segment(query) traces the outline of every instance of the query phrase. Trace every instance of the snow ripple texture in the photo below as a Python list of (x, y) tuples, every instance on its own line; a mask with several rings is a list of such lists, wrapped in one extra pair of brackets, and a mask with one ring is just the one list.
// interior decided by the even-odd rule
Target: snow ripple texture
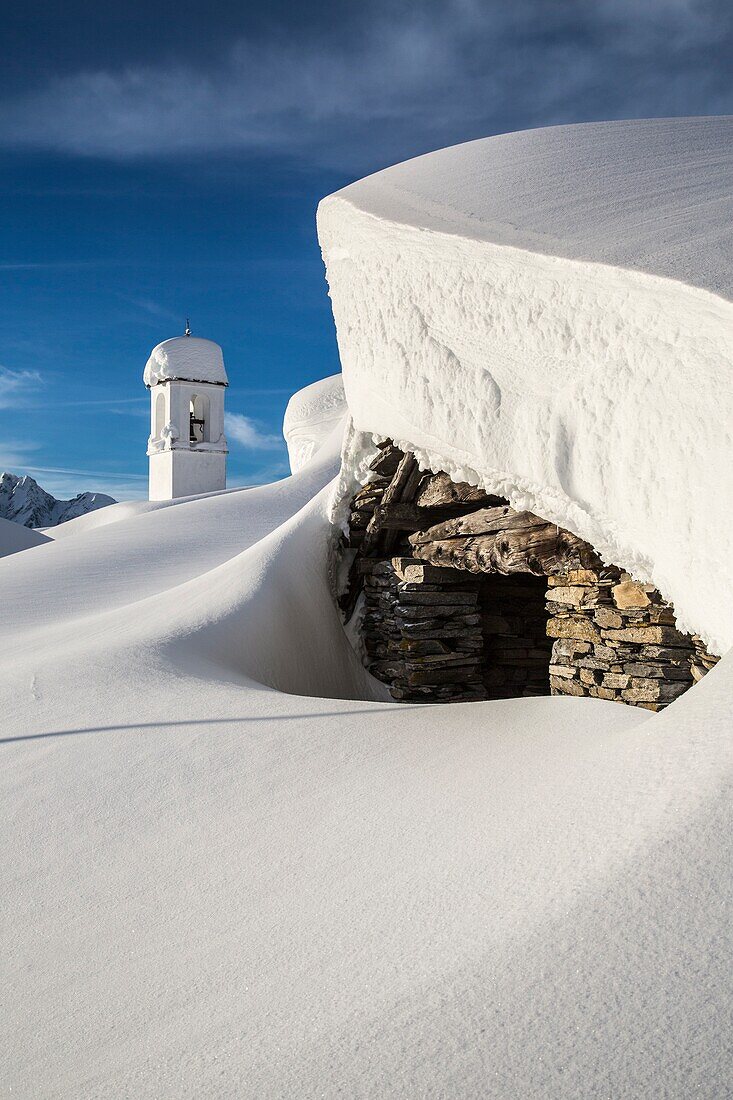
[(116, 504), (64, 524), (55, 540), (0, 560), (1, 638), (5, 660), (0, 686), (0, 876), (4, 906), (0, 1047), (0, 1093), (27, 1098), (366, 1098), (443, 1097), (552, 1100), (586, 1097), (723, 1096), (730, 1080), (731, 866), (731, 670), (727, 659), (660, 716), (594, 699), (525, 699), (436, 707), (387, 704), (346, 640), (328, 583), (330, 502), (336, 489), (342, 428), (322, 436), (326, 408), (314, 401), (312, 439), (321, 446), (298, 474), (273, 485), (171, 501)]
[[(357, 428), (342, 432), (337, 379), (294, 399), (287, 419), (309, 461), (280, 483), (169, 501), (115, 504), (66, 523), (48, 541), (0, 559), (0, 757), (0, 871), (3, 936), (0, 989), (0, 1095), (44, 1100), (154, 1098), (403, 1100), (407, 1097), (515, 1100), (728, 1096), (731, 1077), (733, 669), (730, 656), (659, 716), (595, 699), (521, 699), (433, 707), (387, 704), (346, 640), (328, 582), (334, 498), (343, 497), (374, 440), (360, 426), (395, 434), (493, 477), (487, 453), (512, 477), (543, 462), (534, 436), (561, 383), (479, 344), (468, 305), (464, 335), (451, 313), (464, 295), (489, 293), (477, 247), (453, 234), (403, 234), (349, 204), (323, 212), (349, 399)], [(681, 511), (682, 493), (661, 478), (681, 382), (650, 421), (664, 499), (653, 498), (655, 523), (670, 509), (683, 546), (694, 541), (688, 525), (706, 520), (706, 543), (728, 539), (724, 471), (706, 465), (726, 431), (724, 391), (687, 430), (697, 511)], [(566, 487), (586, 472), (573, 458), (599, 416), (584, 409), (581, 384), (565, 421), (563, 447), (571, 457), (552, 492), (538, 476), (540, 499), (594, 518), (594, 486)], [(438, 271), (459, 246), (474, 258), (474, 292), (464, 283), (461, 252), (451, 282)], [(514, 444), (500, 420), (525, 409), (528, 431)], [(606, 510), (608, 540), (629, 535), (616, 504)], [(499, 248), (485, 252), (487, 269), (516, 280)], [(493, 315), (509, 349), (517, 324), (498, 306)], [(690, 614), (713, 621), (696, 581)], [(623, 439), (599, 440), (591, 451), (612, 460)], [(649, 353), (639, 362), (650, 378), (664, 366)], [(529, 256), (513, 244), (529, 271), (550, 258)], [(651, 275), (638, 277), (650, 316)], [(408, 399), (424, 390), (423, 405), (395, 400), (401, 385)], [(403, 292), (389, 290), (388, 254)], [(698, 338), (704, 344), (713, 325), (705, 310)], [(429, 411), (437, 430), (416, 432)], [(335, 258), (347, 239), (356, 259)], [(722, 557), (715, 582), (724, 604)], [(378, 259), (383, 291), (370, 282)], [(444, 307), (426, 291), (439, 283)], [(711, 386), (708, 357), (701, 386)], [(534, 389), (518, 385), (526, 370)]]

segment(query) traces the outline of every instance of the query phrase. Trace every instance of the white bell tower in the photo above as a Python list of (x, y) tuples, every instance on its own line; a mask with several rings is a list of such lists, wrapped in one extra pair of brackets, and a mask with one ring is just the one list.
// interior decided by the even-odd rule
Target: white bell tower
[(225, 489), (227, 444), (224, 432), (224, 394), (228, 383), (221, 347), (212, 341), (192, 336), (187, 324), (186, 335), (164, 341), (154, 348), (146, 365), (143, 377), (151, 397), (151, 429), (147, 451), (149, 458), (149, 500), (165, 500)]

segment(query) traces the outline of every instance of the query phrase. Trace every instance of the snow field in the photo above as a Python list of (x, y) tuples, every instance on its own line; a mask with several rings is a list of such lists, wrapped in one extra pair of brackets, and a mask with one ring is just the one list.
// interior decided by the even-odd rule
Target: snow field
[[(0, 870), (3, 937), (0, 990), (0, 1092), (21, 1097), (403, 1098), (720, 1097), (731, 1076), (731, 709), (733, 666), (729, 655), (696, 687), (658, 716), (592, 699), (527, 699), (433, 707), (388, 704), (349, 646), (330, 595), (331, 523), (360, 474), (375, 433), (412, 443), (456, 473), (506, 477), (507, 488), (583, 522), (679, 587), (680, 547), (663, 547), (650, 520), (689, 545), (701, 523), (720, 604), (729, 605), (723, 562), (709, 549), (716, 484), (716, 540), (730, 538), (723, 498), (728, 472), (709, 465), (720, 443), (726, 394), (714, 389), (715, 356), (692, 348), (688, 333), (698, 323), (701, 347), (713, 347), (726, 317), (708, 287), (658, 289), (659, 273), (596, 272), (593, 260), (478, 247), (450, 233), (383, 222), (339, 197), (322, 208), (321, 223), (353, 421), (344, 433), (333, 379), (294, 399), (286, 423), (297, 472), (283, 483), (161, 504), (116, 505), (69, 523), (52, 542), (0, 560), (4, 664), (0, 685)], [(613, 370), (630, 355), (620, 392), (643, 473), (659, 455), (649, 521), (623, 496), (622, 436), (596, 351), (606, 346)], [(689, 614), (709, 630), (727, 628), (691, 560)], [(697, 497), (682, 516), (683, 489), (661, 467), (685, 474), (669, 440), (677, 431), (690, 446)], [(529, 356), (559, 340), (561, 314), (567, 329), (567, 377), (553, 360), (543, 374)], [(652, 396), (653, 441), (642, 435), (633, 404)], [(683, 376), (681, 353), (697, 354), (699, 401)], [(537, 331), (509, 361), (519, 322), (530, 319)], [(474, 317), (499, 287), (486, 329)], [(676, 307), (681, 332), (663, 343)], [(586, 468), (599, 455), (607, 464), (603, 476)], [(634, 348), (622, 331), (636, 318)], [(515, 317), (501, 294), (518, 296)], [(534, 436), (545, 431), (547, 460)], [(613, 301), (619, 334), (604, 306)]]
[(11, 555), (34, 546), (38, 546), (50, 541), (49, 536), (12, 521), (0, 518), (0, 557)]
[[(24, 556), (51, 590), (92, 579), (83, 547), (115, 529), (116, 575), (127, 582), (127, 603), (108, 610), (101, 586), (92, 611), (57, 604), (53, 623), (31, 626), (14, 651), (2, 688), (5, 825), (2, 853), (5, 911), (4, 1086), (21, 1096), (387, 1096), (426, 1095), (565, 1097), (602, 1089), (633, 1097), (662, 1087), (716, 1096), (725, 1080), (727, 924), (730, 804), (719, 796), (729, 777), (730, 741), (723, 702), (730, 687), (726, 660), (693, 692), (660, 717), (592, 700), (522, 700), (472, 706), (421, 708), (289, 692), (369, 697), (369, 679), (353, 656), (328, 595), (327, 512), (334, 452), (323, 455), (283, 487), (206, 497), (85, 532)], [(145, 597), (139, 591), (139, 539), (169, 555), (172, 516), (199, 516), (199, 573)], [(271, 530), (240, 553), (223, 529), (204, 539), (212, 500), (230, 509), (244, 532), (250, 519)], [(221, 562), (221, 537), (231, 556)]]

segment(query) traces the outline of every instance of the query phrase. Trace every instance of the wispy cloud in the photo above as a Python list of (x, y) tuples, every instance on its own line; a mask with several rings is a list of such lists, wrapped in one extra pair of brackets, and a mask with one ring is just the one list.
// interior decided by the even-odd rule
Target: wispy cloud
[(104, 493), (117, 501), (140, 499), (146, 499), (148, 495), (147, 475), (127, 474), (119, 474), (109, 475), (104, 472), (78, 471), (24, 465), (11, 471), (18, 474), (29, 473), (47, 491), (59, 499), (70, 499), (82, 492)]
[(39, 372), (31, 370), (13, 370), (0, 366), (0, 408), (13, 408), (27, 404), (28, 400), (42, 382), (42, 378)]
[(77, 270), (92, 269), (102, 267), (109, 267), (124, 266), (124, 264), (117, 261), (101, 260), (91, 261), (53, 261), (31, 262), (0, 262), (0, 272), (62, 270)]
[(0, 472), (9, 471), (7, 472), (22, 473), (28, 469), (26, 464), (37, 448), (33, 443), (8, 440), (0, 443)]
[[(144, 396), (133, 398), (119, 398), (112, 396), (106, 398), (70, 400), (37, 401), (29, 394), (25, 397), (19, 396), (13, 407), (21, 407), (26, 410), (44, 412), (49, 410), (76, 409), (88, 407), (106, 411), (113, 415), (132, 416), (146, 419), (150, 416), (149, 405), (149, 398)], [(20, 374), (25, 373), (29, 375), (33, 372), (15, 372)], [(0, 386), (2, 383), (2, 375), (0, 375)]]
[(121, 294), (117, 296), (122, 300), (133, 306), (138, 310), (151, 317), (158, 319), (163, 319), (176, 322), (181, 328), (184, 319), (179, 312), (174, 311), (162, 305), (153, 299), (133, 297)]
[(61, 474), (92, 479), (101, 478), (124, 481), (132, 480), (147, 481), (148, 474), (135, 474), (127, 472), (116, 472), (96, 469), (92, 470), (52, 466), (32, 465), (25, 462), (24, 470), (35, 473), (42, 473)]
[(303, 157), (341, 165), (397, 156), (501, 129), (586, 118), (721, 112), (733, 108), (731, 69), (733, 10), (727, 0), (594, 0), (549, 4), (540, 0), (443, 0), (419, 5), (381, 1), (344, 10), (338, 34), (325, 21), (288, 39), (277, 33), (239, 39), (216, 57), (203, 50), (204, 64), (182, 56), (166, 65), (127, 64), (117, 68), (87, 69), (57, 77), (0, 105), (0, 144), (37, 148), (113, 158), (179, 156), (240, 151)]
[(19, 475), (28, 474), (38, 481), (45, 490), (60, 499), (69, 499), (81, 492), (98, 492), (111, 496), (116, 500), (143, 499), (147, 497), (147, 474), (71, 468), (36, 464), (28, 460), (27, 448), (23, 447), (16, 453), (0, 451), (0, 471), (7, 470)]
[(241, 414), (233, 413), (226, 413), (225, 418), (225, 428), (228, 439), (237, 443), (244, 448), (255, 450), (277, 449), (283, 446), (284, 442), (281, 435), (269, 434), (265, 432), (250, 418)]
[(33, 402), (26, 407), (37, 409), (45, 409), (67, 407), (71, 408), (92, 406), (107, 407), (116, 407), (122, 405), (144, 405), (146, 411), (149, 404), (149, 398), (144, 396), (132, 398), (111, 398), (94, 399), (66, 400), (42, 403)]

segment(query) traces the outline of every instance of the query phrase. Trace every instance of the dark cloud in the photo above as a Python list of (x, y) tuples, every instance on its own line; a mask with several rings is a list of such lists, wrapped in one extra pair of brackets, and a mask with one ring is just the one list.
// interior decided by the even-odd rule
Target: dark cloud
[(87, 50), (58, 41), (36, 86), (13, 87), (0, 102), (0, 145), (104, 158), (176, 158), (252, 154), (363, 171), (431, 148), (505, 130), (589, 119), (733, 112), (733, 6), (726, 0), (512, 0), (445, 0), (420, 4), (374, 2), (288, 6), (280, 3), (253, 14), (248, 6), (211, 5), (202, 24), (202, 6), (181, 7), (170, 17), (156, 5), (96, 25), (93, 11), (83, 39)]

